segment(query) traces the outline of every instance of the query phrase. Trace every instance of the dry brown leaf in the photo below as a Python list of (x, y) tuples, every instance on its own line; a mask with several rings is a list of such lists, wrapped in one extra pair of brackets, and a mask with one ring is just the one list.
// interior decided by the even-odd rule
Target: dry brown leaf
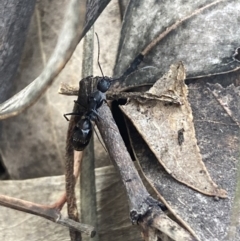
[(127, 105), (120, 107), (126, 115), (133, 123), (151, 150), (168, 173), (172, 175), (175, 179), (200, 192), (207, 195), (222, 197), (226, 197), (226, 191), (217, 187), (211, 178), (202, 160), (202, 159), (195, 135), (192, 112), (190, 105), (187, 99), (188, 92), (187, 87), (184, 83), (185, 77), (185, 69), (183, 64), (180, 62), (171, 66), (169, 72), (159, 79), (149, 91), (149, 93), (160, 96), (165, 94), (172, 95), (173, 98), (178, 98), (183, 105), (167, 104), (161, 101), (150, 100), (145, 103), (140, 103), (135, 100), (131, 100)]

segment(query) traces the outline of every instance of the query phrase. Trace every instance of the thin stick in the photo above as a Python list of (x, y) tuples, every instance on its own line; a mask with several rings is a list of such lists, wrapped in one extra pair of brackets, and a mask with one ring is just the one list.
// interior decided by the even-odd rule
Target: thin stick
[[(74, 157), (74, 152), (73, 148), (71, 144), (71, 136), (72, 130), (75, 125), (74, 122), (75, 116), (72, 116), (70, 121), (68, 133), (66, 151), (65, 172), (66, 172), (65, 176), (66, 188), (66, 194), (67, 206), (68, 214), (69, 218), (77, 222), (79, 222), (78, 213), (76, 202), (75, 191), (75, 183), (76, 181), (73, 173), (74, 167), (73, 163)], [(81, 240), (81, 234), (78, 232), (74, 232), (73, 230), (69, 230), (71, 239), (73, 241)]]
[[(83, 158), (83, 152), (79, 152), (75, 151), (74, 154), (74, 169), (75, 185), (76, 185), (77, 180), (79, 176), (80, 172), (81, 163)], [(63, 207), (66, 202), (67, 198), (66, 196), (66, 192), (64, 192), (64, 194), (50, 207), (55, 208), (59, 210), (62, 210)]]
[(0, 205), (3, 206), (20, 211), (21, 211), (42, 217), (56, 223), (67, 227), (75, 230), (79, 232), (82, 232), (91, 237), (95, 235), (96, 231), (95, 231), (94, 227), (93, 227), (89, 225), (76, 222), (65, 217), (62, 217), (60, 212), (58, 209), (54, 208), (51, 206), (38, 204), (31, 202), (3, 195), (0, 195)]
[[(95, 165), (94, 146), (94, 142), (92, 137), (90, 141), (84, 152), (84, 158), (81, 166), (80, 185), (80, 195), (81, 221), (87, 223), (92, 224), (97, 230), (97, 210), (96, 197), (95, 174)], [(84, 39), (83, 53), (82, 72), (82, 76), (89, 76), (93, 74), (93, 67), (94, 45), (94, 29), (93, 26), (86, 35)], [(92, 241), (98, 241), (99, 239), (98, 232), (94, 238)], [(97, 48), (99, 49), (98, 56), (98, 62), (99, 60), (100, 50), (100, 46)], [(90, 239), (91, 238), (86, 238), (85, 241), (90, 241)], [(87, 96), (84, 97), (87, 98)]]
[[(73, 130), (80, 117), (81, 116), (71, 116), (71, 118), (69, 122), (66, 145), (66, 151), (65, 168), (65, 172), (66, 192), (66, 197), (68, 214), (69, 218), (77, 222), (79, 222), (78, 213), (76, 202), (75, 191), (75, 187), (76, 179), (74, 175), (74, 159), (75, 153), (72, 144), (72, 140), (71, 142)], [(73, 230), (69, 230), (71, 239), (73, 241), (81, 240), (81, 234), (78, 232), (74, 232)], [(78, 106), (75, 102), (73, 112), (78, 112), (79, 114), (78, 108), (80, 108), (79, 104)]]
[(98, 134), (95, 128), (95, 126), (92, 128), (94, 129), (94, 133), (95, 133), (100, 143), (106, 152), (107, 154), (107, 150), (101, 139)]
[(66, 95), (71, 96), (78, 96), (79, 86), (72, 86), (66, 83), (61, 83), (58, 91), (58, 94)]

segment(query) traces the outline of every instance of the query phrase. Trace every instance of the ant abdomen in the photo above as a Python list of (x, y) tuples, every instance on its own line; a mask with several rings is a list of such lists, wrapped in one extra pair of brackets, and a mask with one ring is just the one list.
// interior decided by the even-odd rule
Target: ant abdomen
[(92, 124), (88, 117), (81, 119), (74, 128), (72, 138), (72, 142), (73, 146), (76, 151), (80, 151), (84, 150), (87, 145), (88, 145), (92, 135)]

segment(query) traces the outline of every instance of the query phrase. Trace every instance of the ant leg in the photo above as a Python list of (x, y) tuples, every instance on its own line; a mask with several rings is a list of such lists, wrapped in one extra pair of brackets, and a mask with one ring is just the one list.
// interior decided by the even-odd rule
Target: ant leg
[[(67, 115), (81, 116), (80, 115), (82, 114), (80, 114), (76, 112), (77, 113), (74, 112), (72, 113), (68, 113), (63, 115), (66, 120), (69, 121), (69, 118), (68, 120)], [(81, 106), (85, 108), (83, 105), (76, 100), (74, 100), (74, 103)]]
[(106, 98), (101, 101), (104, 102), (106, 104), (107, 104), (108, 107), (110, 108), (110, 107), (109, 103), (108, 103)]
[(84, 108), (87, 108), (84, 106), (76, 100), (74, 100), (74, 103)]
[(144, 55), (140, 53), (133, 61), (127, 69), (119, 79), (125, 78), (132, 73), (138, 69), (138, 65), (143, 61)]
[(99, 115), (99, 114), (96, 110), (92, 109), (91, 111), (97, 116), (97, 120), (99, 121), (99, 119), (103, 121), (105, 120)]
[(66, 120), (69, 121), (69, 118), (68, 120), (67, 115), (69, 115), (74, 116), (72, 115), (76, 116), (80, 116), (80, 114), (78, 113), (68, 113), (63, 115)]
[(105, 146), (101, 140), (95, 128), (96, 127), (93, 128), (96, 135), (99, 141), (103, 147), (106, 152), (108, 152)]

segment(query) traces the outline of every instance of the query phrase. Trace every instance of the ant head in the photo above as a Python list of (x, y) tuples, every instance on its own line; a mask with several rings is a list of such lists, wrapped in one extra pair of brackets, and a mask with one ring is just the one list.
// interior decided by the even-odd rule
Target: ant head
[(112, 79), (106, 76), (103, 77), (99, 80), (97, 85), (97, 89), (103, 93), (104, 93), (109, 89), (111, 85)]

